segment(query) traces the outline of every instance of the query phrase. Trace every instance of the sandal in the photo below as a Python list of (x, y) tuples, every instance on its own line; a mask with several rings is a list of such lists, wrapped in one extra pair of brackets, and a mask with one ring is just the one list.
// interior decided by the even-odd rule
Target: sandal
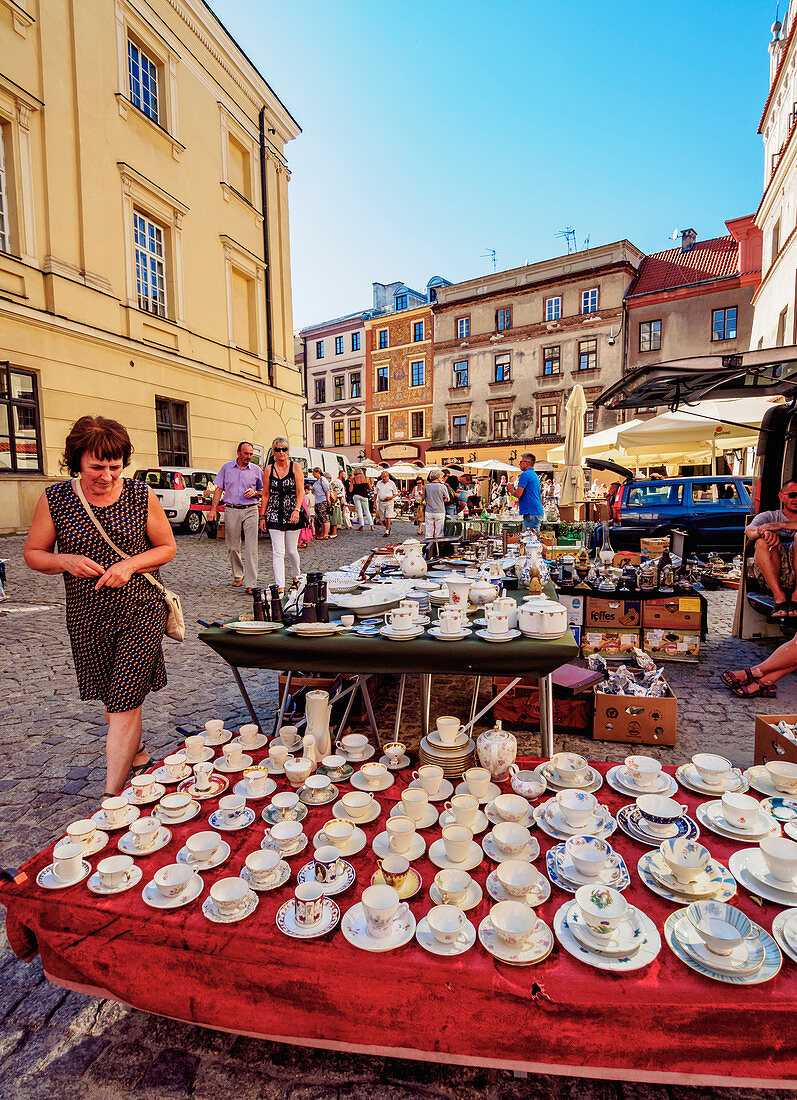
[(723, 684), (732, 689), (739, 686), (747, 686), (758, 681), (752, 672), (752, 667), (743, 670), (739, 673), (735, 673), (729, 670), (723, 672), (720, 678)]
[(789, 601), (782, 601), (774, 604), (771, 614), (771, 618), (780, 620), (787, 618), (789, 614), (789, 609), (791, 605)]
[[(732, 687), (731, 689), (735, 695), (741, 698), (768, 697), (774, 697), (778, 694), (775, 684), (765, 684), (760, 681), (756, 681), (751, 685)], [(745, 687), (749, 689), (745, 691)]]
[[(151, 756), (147, 753), (147, 759), (145, 763), (137, 765), (133, 764), (131, 768), (130, 778), (135, 777), (146, 772), (153, 762)], [(147, 751), (143, 745), (139, 746), (135, 756)]]

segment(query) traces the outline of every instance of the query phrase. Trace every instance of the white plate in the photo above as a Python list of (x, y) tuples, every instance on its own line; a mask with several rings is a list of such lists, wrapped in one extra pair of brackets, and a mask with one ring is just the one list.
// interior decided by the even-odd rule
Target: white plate
[(555, 839), (566, 840), (573, 836), (582, 835), (594, 836), (604, 840), (616, 830), (617, 824), (606, 807), (600, 803), (584, 827), (577, 829), (568, 825), (560, 808), (553, 798), (533, 809), (534, 819), (543, 831)]
[(541, 873), (533, 888), (523, 895), (519, 896), (509, 894), (501, 884), (497, 876), (496, 869), (489, 873), (486, 882), (488, 894), (496, 901), (519, 901), (533, 907), (543, 904), (550, 897), (551, 891), (550, 881)]
[(676, 778), (678, 782), (695, 793), (707, 795), (720, 795), (727, 792), (744, 793), (749, 787), (749, 782), (745, 775), (741, 773), (739, 769), (732, 769), (731, 773), (724, 783), (713, 785), (705, 783), (700, 776), (694, 764), (690, 762), (679, 766), (676, 770)]
[[(108, 843), (109, 839), (108, 833), (96, 828), (90, 844), (83, 852), (83, 856), (87, 858), (96, 854), (104, 849)], [(64, 835), (56, 842), (56, 846), (66, 842), (70, 842), (68, 835)]]
[(147, 796), (143, 798), (137, 797), (136, 793), (132, 787), (127, 788), (122, 792), (122, 796), (127, 798), (131, 805), (141, 806), (150, 804), (159, 801), (162, 796), (166, 793), (165, 787), (162, 783), (154, 782), (151, 793)]
[(609, 861), (596, 876), (588, 877), (580, 873), (568, 854), (564, 842), (550, 849), (546, 855), (546, 866), (550, 878), (558, 887), (572, 893), (582, 886), (603, 885), (622, 891), (630, 884), (630, 877), (622, 855), (613, 850)]
[(343, 892), (348, 889), (354, 884), (356, 877), (353, 867), (344, 858), (344, 870), (336, 876), (334, 880), (327, 882), (317, 881), (315, 874), (315, 864), (313, 860), (301, 868), (297, 874), (297, 884), (309, 882), (318, 885), (326, 896), (334, 896)]
[(476, 635), (487, 642), (496, 643), (505, 643), (513, 641), (521, 636), (521, 631), (516, 629), (512, 629), (503, 635), (498, 635), (492, 634), (486, 629), (476, 629)]
[(340, 910), (336, 903), (329, 898), (324, 897), (322, 916), (318, 923), (311, 926), (299, 925), (295, 918), (295, 899), (291, 898), (281, 906), (276, 915), (275, 921), (278, 929), (286, 935), (299, 939), (311, 939), (326, 934), (334, 929), (340, 917)]
[(46, 889), (64, 889), (82, 882), (91, 872), (91, 865), (83, 859), (80, 874), (68, 882), (64, 882), (56, 877), (53, 872), (53, 864), (49, 865), (38, 873), (36, 880), (37, 885)]
[(586, 783), (566, 786), (552, 776), (552, 770), (549, 766), (549, 762), (544, 762), (533, 769), (546, 783), (548, 789), (554, 793), (566, 789), (577, 789), (589, 793), (593, 793), (602, 787), (603, 778), (599, 772), (590, 766), (587, 775)]
[(177, 896), (173, 898), (167, 898), (160, 894), (154, 880), (146, 884), (142, 891), (142, 898), (148, 906), (158, 909), (175, 909), (189, 904), (200, 896), (204, 888), (204, 882), (198, 874), (194, 874)]
[(90, 816), (96, 822), (97, 826), (105, 831), (116, 831), (122, 829), (126, 829), (141, 815), (141, 811), (136, 807), (131, 805), (126, 808), (123, 819), (119, 822), (109, 823), (104, 812), (101, 808)]
[[(427, 805), (423, 818), (416, 823), (416, 829), (423, 830), (430, 828), (439, 822), (438, 811), (431, 805)], [(398, 802), (390, 811), (390, 817), (405, 816), (410, 816), (405, 813), (402, 803)], [(444, 811), (440, 819), (441, 827), (445, 824), (453, 823), (449, 821), (443, 822), (442, 818), (446, 816), (447, 811)]]
[(727, 821), (722, 812), (722, 804), (721, 799), (700, 804), (696, 809), (696, 816), (699, 822), (718, 835), (727, 838), (755, 844), (768, 835), (780, 836), (780, 825), (776, 820), (762, 811), (758, 812), (760, 827), (749, 830), (743, 830)]
[(240, 877), (244, 879), (252, 889), (258, 892), (267, 892), (280, 887), (290, 878), (291, 872), (290, 866), (282, 859), (276, 869), (276, 873), (273, 879), (266, 884), (262, 884), (254, 879), (245, 865), (241, 870)]
[(125, 892), (139, 883), (143, 875), (143, 871), (141, 867), (135, 864), (129, 869), (127, 881), (120, 886), (112, 888), (104, 887), (101, 882), (99, 873), (95, 872), (88, 878), (87, 886), (90, 891), (101, 896), (109, 896)]
[[(213, 748), (209, 746), (205, 746), (201, 751), (199, 755), (187, 762), (192, 769), (195, 764), (202, 762), (208, 762), (214, 759), (215, 753)], [(177, 751), (184, 751), (183, 748)]]
[(465, 628), (455, 634), (442, 632), (437, 626), (429, 627), (428, 634), (435, 639), (445, 641), (457, 641), (462, 640), (470, 636), (472, 632), (470, 628)]
[(703, 870), (693, 882), (687, 883), (680, 882), (671, 872), (659, 849), (652, 849), (647, 866), (649, 871), (659, 885), (674, 895), (678, 895), (695, 900), (705, 900), (713, 898), (724, 875), (725, 870), (722, 866), (712, 859), (705, 870)]
[(482, 839), (482, 848), (486, 855), (494, 862), (501, 863), (511, 860), (519, 860), (525, 862), (532, 862), (540, 853), (540, 847), (536, 837), (532, 837), (522, 850), (516, 853), (504, 853), (499, 847), (491, 832)]
[(244, 904), (241, 910), (231, 915), (225, 914), (219, 911), (212, 897), (206, 898), (202, 906), (202, 910), (205, 916), (213, 922), (226, 924), (235, 923), (251, 915), (257, 907), (259, 899), (256, 893), (250, 889), (244, 899)]
[(395, 949), (411, 941), (415, 934), (416, 924), (415, 918), (409, 910), (394, 918), (391, 934), (384, 938), (374, 938), (368, 934), (365, 914), (361, 903), (357, 903), (344, 914), (341, 923), (341, 930), (345, 938), (355, 947), (372, 952), (384, 952)]
[[(429, 802), (437, 802), (447, 800), (454, 792), (453, 784), (448, 780), (443, 778), (437, 793), (433, 795), (429, 795)], [(424, 789), (418, 780), (413, 780), (407, 787), (417, 789)]]
[(455, 794), (466, 794), (476, 798), (481, 806), (494, 800), (494, 798), (503, 793), (496, 783), (491, 782), (483, 796), (474, 795), (468, 786), (467, 782), (463, 781), (457, 785)]
[(500, 961), (517, 966), (533, 965), (547, 958), (553, 948), (554, 940), (551, 930), (543, 921), (539, 920), (530, 938), (523, 945), (513, 946), (506, 943), (497, 935), (488, 914), (480, 923), (478, 931), (479, 940), (487, 952)]
[(233, 793), (244, 796), (247, 800), (257, 801), (270, 796), (276, 789), (276, 782), (272, 779), (267, 779), (265, 785), (265, 792), (263, 795), (255, 796), (249, 793), (247, 788), (245, 779), (241, 779), (233, 786)]
[(284, 861), (302, 853), (308, 845), (309, 840), (306, 834), (302, 833), (293, 847), (289, 851), (282, 850), (270, 836), (265, 835), (259, 846), (263, 849), (267, 849), (279, 852)]
[(377, 857), (382, 859), (391, 854), (403, 855), (408, 861), (412, 862), (422, 856), (426, 851), (426, 841), (418, 833), (414, 833), (408, 851), (399, 853), (394, 853), (389, 844), (387, 831), (384, 831), (377, 835), (372, 842), (372, 848)]
[(446, 944), (437, 940), (431, 930), (425, 916), (417, 924), (415, 935), (417, 940), (421, 947), (433, 954), (446, 957), (456, 956), (464, 953), (472, 947), (476, 939), (476, 929), (470, 921), (465, 921), (459, 937), (454, 943)]
[(331, 623), (297, 623), (287, 627), (287, 632), (304, 637), (325, 637), (339, 633), (339, 628)]
[(157, 818), (163, 824), (177, 825), (185, 823), (191, 820), (199, 814), (200, 810), (200, 803), (192, 799), (189, 805), (183, 812), (178, 815), (167, 815), (160, 806), (153, 807), (152, 816)]
[(435, 729), (428, 732), (427, 739), (432, 746), (448, 750), (452, 750), (466, 746), (470, 738), (468, 731), (458, 733), (455, 742), (451, 744), (445, 742), (441, 739), (438, 731)]
[[(651, 863), (660, 855), (655, 849), (644, 854), (639, 860), (637, 866), (638, 875), (645, 886), (653, 893), (664, 898), (674, 904), (685, 906), (696, 900), (694, 896), (685, 895), (682, 890), (669, 889), (662, 884), (651, 871)], [(717, 881), (714, 893), (706, 896), (721, 902), (727, 902), (737, 894), (737, 884), (730, 871), (717, 861), (712, 861), (710, 866), (717, 869), (711, 874), (716, 874)]]
[(253, 765), (253, 757), (247, 754), (242, 754), (240, 762), (234, 765), (228, 765), (225, 758), (221, 756), (215, 762), (214, 767), (216, 771), (227, 775), (241, 772), (247, 769)]
[(187, 778), (193, 773), (190, 765), (186, 764), (181, 768), (181, 773), (177, 778), (173, 778), (170, 774), (168, 768), (164, 765), (156, 769), (152, 774), (153, 778), (158, 782), (164, 785), (169, 785), (181, 782)]
[(786, 792), (779, 791), (774, 784), (769, 775), (764, 765), (755, 765), (745, 770), (744, 775), (747, 779), (752, 787), (760, 793), (772, 797), (797, 797)]
[[(475, 836), (485, 831), (490, 822), (486, 814), (480, 810), (477, 810), (472, 823), (466, 827), (470, 829)], [(458, 823), (451, 811), (445, 810), (440, 813), (439, 823), (441, 828)]]
[(351, 785), (359, 790), (375, 794), (382, 792), (390, 788), (395, 782), (395, 776), (388, 774), (381, 778), (377, 784), (371, 784), (361, 772), (356, 772), (350, 778)]
[(562, 947), (577, 959), (598, 969), (619, 972), (631, 971), (643, 968), (651, 963), (661, 951), (661, 938), (653, 922), (637, 908), (637, 912), (643, 931), (643, 942), (630, 957), (614, 958), (594, 953), (583, 946), (577, 941), (569, 927), (567, 918), (570, 910), (577, 905), (574, 899), (569, 899), (555, 914), (553, 922), (554, 931)]
[(642, 924), (635, 913), (621, 921), (611, 935), (603, 937), (596, 936), (590, 929), (576, 904), (568, 910), (568, 926), (574, 938), (583, 946), (594, 953), (612, 958), (629, 957), (640, 947), (643, 936)]
[(483, 892), (481, 886), (473, 879), (463, 898), (458, 902), (444, 902), (442, 894), (434, 881), (430, 884), (429, 894), (432, 901), (435, 905), (446, 904), (453, 904), (464, 911), (468, 911), (478, 905), (483, 900)]
[(480, 865), (484, 858), (484, 854), (480, 845), (473, 840), (463, 862), (453, 862), (448, 858), (442, 837), (432, 843), (428, 850), (428, 858), (438, 867), (442, 869), (457, 869), (469, 871)]
[(783, 828), (784, 832), (792, 839), (797, 840), (797, 821), (791, 821), (784, 823)]
[(226, 624), (226, 629), (232, 630), (240, 634), (250, 634), (254, 635), (271, 633), (283, 628), (284, 624), (279, 622), (253, 621), (237, 621)]
[[(507, 820), (500, 815), (494, 807), (494, 803), (491, 801), (484, 806), (484, 815), (491, 824), (496, 825), (501, 823)], [(530, 804), (523, 820), (516, 822), (528, 828), (534, 828), (536, 824), (533, 812), (533, 808)]]
[[(783, 953), (787, 955), (793, 962), (797, 963), (797, 939), (791, 931), (797, 921), (797, 907), (779, 912), (774, 918), (771, 927), (771, 933)], [(785, 930), (788, 924), (788, 932)]]
[(336, 800), (339, 796), (339, 792), (338, 787), (331, 783), (324, 793), (324, 797), (319, 799), (312, 796), (313, 794), (312, 790), (306, 787), (302, 787), (297, 791), (302, 804), (308, 807), (322, 807)]
[(683, 908), (669, 915), (664, 924), (664, 934), (668, 945), (675, 956), (687, 966), (706, 977), (728, 984), (739, 985), (753, 985), (768, 981), (778, 973), (782, 965), (782, 954), (777, 944), (764, 929), (754, 923), (754, 928), (758, 928), (759, 936), (764, 946), (765, 957), (761, 966), (751, 972), (734, 973), (705, 965), (688, 952), (674, 931), (685, 918), (687, 912)]
[(119, 850), (125, 854), (138, 858), (147, 857), (159, 851), (171, 841), (171, 831), (162, 824), (153, 843), (146, 848), (142, 848), (136, 844), (132, 833), (128, 832), (119, 837), (118, 846)]
[(763, 860), (758, 850), (752, 849), (743, 849), (732, 854), (728, 861), (728, 868), (737, 882), (753, 895), (784, 907), (794, 906), (796, 898), (794, 893), (765, 885), (762, 881), (753, 874), (750, 868), (750, 858), (757, 855)]
[(374, 746), (368, 745), (364, 751), (358, 755), (348, 753), (343, 746), (338, 744), (334, 749), (335, 753), (344, 757), (350, 765), (361, 764), (371, 759), (375, 754), (376, 750)]
[(185, 793), (194, 799), (202, 801), (212, 798), (218, 798), (229, 788), (229, 779), (225, 776), (221, 775), (215, 771), (211, 773), (209, 785), (207, 788), (198, 788), (193, 780), (187, 780), (180, 784), (178, 788), (178, 793)]
[(212, 733), (203, 732), (199, 734), (205, 738), (205, 746), (215, 748), (224, 745), (234, 737), (231, 730), (223, 728), (214, 734)]
[(678, 790), (678, 784), (674, 777), (664, 772), (660, 773), (664, 781), (657, 786), (646, 788), (639, 788), (633, 785), (625, 778), (630, 775), (624, 765), (616, 765), (608, 770), (606, 777), (608, 784), (618, 793), (635, 798), (644, 794), (658, 794), (672, 797)]
[(190, 866), (196, 872), (202, 872), (214, 869), (222, 864), (229, 856), (231, 852), (230, 844), (222, 840), (210, 860), (200, 861), (192, 859), (188, 848), (184, 846), (177, 854), (176, 858), (177, 862)]
[(268, 758), (264, 758), (260, 765), (262, 767), (266, 770), (269, 776), (273, 776), (277, 775), (282, 776), (285, 774), (284, 767), (275, 765)]
[(780, 893), (791, 898), (790, 904), (797, 904), (797, 880), (793, 879), (789, 882), (783, 882), (775, 877), (767, 867), (763, 854), (759, 849), (748, 850), (748, 858), (745, 862), (746, 869), (760, 885), (776, 893)]
[(356, 818), (352, 817), (348, 814), (342, 800), (337, 801), (332, 808), (332, 816), (339, 819), (352, 821), (355, 825), (360, 826), (370, 823), (377, 819), (382, 812), (380, 804), (375, 798), (364, 815)]
[(240, 747), (244, 753), (249, 753), (264, 748), (268, 742), (268, 738), (263, 734), (257, 734), (253, 743), (244, 745), (239, 735), (233, 738), (230, 743)]
[[(348, 842), (344, 843), (335, 843), (333, 846), (337, 847), (340, 854), (343, 858), (348, 858), (359, 853), (365, 846), (367, 839), (366, 834), (359, 828), (355, 828)], [(312, 838), (313, 848), (330, 844), (329, 839), (322, 839), (319, 834), (324, 830), (319, 830)]]
[(760, 968), (765, 958), (765, 949), (760, 938), (754, 937), (743, 942), (727, 955), (720, 955), (710, 950), (685, 914), (679, 921), (673, 923), (674, 934), (682, 947), (691, 958), (709, 969), (729, 974), (752, 973)]

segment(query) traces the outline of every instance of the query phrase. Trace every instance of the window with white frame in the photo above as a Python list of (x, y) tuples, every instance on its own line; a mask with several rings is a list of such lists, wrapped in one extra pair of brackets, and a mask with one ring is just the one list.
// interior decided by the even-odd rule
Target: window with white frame
[(592, 434), (595, 430), (595, 409), (587, 409), (584, 414), (584, 434)]
[(411, 362), (411, 387), (419, 387), (424, 385), (425, 377), (425, 361), (421, 360), (416, 362)]
[(5, 127), (0, 124), (0, 251), (10, 252), (9, 213), (7, 177), (5, 155)]
[(464, 339), (469, 337), (470, 333), (470, 317), (469, 316), (461, 317), (456, 319), (456, 334), (458, 339)]
[(554, 404), (540, 406), (539, 415), (539, 431), (542, 436), (554, 435), (558, 434), (558, 406)]
[(469, 379), (468, 360), (464, 360), (454, 362), (453, 367), (453, 384), (455, 388), (466, 388), (469, 384)]
[(136, 280), (136, 288), (139, 308), (162, 317), (166, 317), (166, 277), (164, 235), (163, 228), (139, 211), (134, 210), (133, 218)]
[(544, 306), (544, 313), (545, 321), (557, 320), (561, 318), (562, 304), (562, 300), (561, 296), (553, 296), (545, 299)]
[(467, 442), (467, 436), (468, 418), (466, 414), (454, 414), (451, 420), (451, 441), (455, 443)]
[(146, 54), (142, 48), (131, 39), (128, 39), (127, 47), (128, 61), (128, 89), (130, 102), (156, 123), (160, 124), (158, 68), (154, 60)]
[(589, 314), (597, 312), (598, 308), (599, 292), (597, 287), (582, 291), (581, 302), (581, 314)]
[(511, 381), (511, 357), (510, 353), (502, 353), (495, 356), (494, 363), (494, 381), (498, 383)]

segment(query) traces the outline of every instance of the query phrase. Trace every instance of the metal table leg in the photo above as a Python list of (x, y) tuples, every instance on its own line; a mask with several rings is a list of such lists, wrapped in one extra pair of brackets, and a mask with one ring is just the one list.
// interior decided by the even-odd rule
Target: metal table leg
[(553, 710), (552, 681), (550, 674), (538, 678), (539, 691), (541, 754), (549, 759), (553, 756), (554, 749), (553, 734)]
[(481, 676), (476, 676), (473, 689), (469, 717), (469, 724), (472, 724), (474, 719), (478, 702), (478, 698), (480, 687)]
[(398, 742), (400, 739), (400, 729), (404, 696), (406, 681), (406, 674), (402, 674), (400, 677), (394, 727), (394, 741)]
[(273, 732), (276, 733), (282, 724), (284, 716), (286, 703), (289, 696), (291, 683), (293, 674), (289, 670), (286, 675), (285, 687), (280, 701), (280, 705)]
[(263, 734), (264, 730), (262, 726), (258, 715), (245, 686), (239, 670), (236, 666), (230, 665), (239, 690), (244, 700), (253, 723), (257, 725), (259, 733)]
[(429, 732), (430, 712), (431, 686), (431, 674), (420, 674), (420, 707), (421, 733), (422, 737), (427, 737)]
[(357, 677), (358, 685), (362, 694), (369, 720), (370, 726), (378, 747), (381, 748), (382, 744), (367, 684), (367, 677), (361, 675)]

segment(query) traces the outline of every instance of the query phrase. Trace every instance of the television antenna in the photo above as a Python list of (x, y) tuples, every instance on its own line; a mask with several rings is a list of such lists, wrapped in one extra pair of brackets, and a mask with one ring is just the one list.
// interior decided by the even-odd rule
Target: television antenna
[(575, 229), (569, 226), (556, 232), (554, 236), (565, 240), (567, 244), (567, 253), (570, 254), (577, 251), (577, 243)]
[(497, 251), (493, 249), (487, 248), (480, 258), (486, 258), (491, 259), (492, 263), (493, 271), (495, 274), (496, 268), (496, 261)]

